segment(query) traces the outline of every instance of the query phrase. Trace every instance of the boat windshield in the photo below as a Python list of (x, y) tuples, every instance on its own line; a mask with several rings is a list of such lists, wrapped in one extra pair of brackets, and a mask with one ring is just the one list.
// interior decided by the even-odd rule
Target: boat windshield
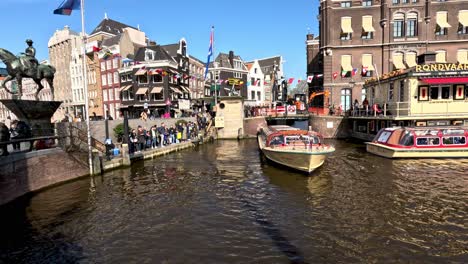
[(286, 140), (285, 144), (289, 145), (306, 144), (318, 144), (321, 142), (318, 136), (297, 135), (291, 135), (293, 136), (286, 136), (285, 139)]
[(282, 135), (276, 135), (278, 136), (274, 136), (270, 141), (269, 145), (271, 146), (276, 145), (280, 145), (284, 144), (284, 136)]
[(413, 134), (409, 131), (405, 131), (404, 135), (402, 136), (399, 144), (405, 146), (413, 146), (414, 144), (414, 138)]

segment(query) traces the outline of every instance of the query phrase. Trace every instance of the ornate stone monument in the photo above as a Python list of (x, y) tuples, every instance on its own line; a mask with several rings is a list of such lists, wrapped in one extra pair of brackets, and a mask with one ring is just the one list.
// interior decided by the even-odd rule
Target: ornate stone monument
[[(51, 118), (62, 102), (58, 101), (37, 101), (39, 93), (44, 87), (40, 81), (45, 78), (50, 87), (52, 96), (54, 96), (53, 83), (54, 76), (56, 69), (52, 66), (43, 64), (39, 64), (35, 56), (36, 51), (32, 45), (33, 41), (28, 39), (26, 42), (28, 46), (25, 51), (25, 53), (21, 53), (17, 56), (7, 50), (0, 48), (0, 59), (6, 66), (8, 75), (0, 84), (0, 88), (6, 89), (8, 93), (15, 94), (6, 88), (5, 83), (14, 79), (16, 79), (18, 86), (18, 90), (16, 94), (17, 99), (2, 99), (1, 102), (22, 121), (26, 122), (32, 129), (32, 133), (33, 137), (44, 136), (50, 136), (54, 134), (53, 124), (51, 124)], [(31, 78), (38, 86), (35, 96), (37, 100), (21, 100), (22, 94), (22, 78)]]

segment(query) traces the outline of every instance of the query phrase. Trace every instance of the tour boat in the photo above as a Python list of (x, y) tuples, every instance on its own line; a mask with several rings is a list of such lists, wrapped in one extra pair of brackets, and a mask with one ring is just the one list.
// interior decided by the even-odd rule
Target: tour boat
[(385, 128), (381, 129), (372, 141), (367, 143), (367, 151), (374, 154), (388, 158), (468, 158), (468, 146), (467, 142), (468, 132), (468, 128), (458, 127), (395, 127), (393, 128)]
[(259, 132), (257, 138), (259, 147), (266, 157), (268, 159), (279, 164), (301, 171), (309, 173), (321, 166), (324, 162), (327, 155), (335, 151), (334, 147), (322, 143), (319, 133), (308, 131), (284, 125), (273, 125), (275, 126), (262, 127)]

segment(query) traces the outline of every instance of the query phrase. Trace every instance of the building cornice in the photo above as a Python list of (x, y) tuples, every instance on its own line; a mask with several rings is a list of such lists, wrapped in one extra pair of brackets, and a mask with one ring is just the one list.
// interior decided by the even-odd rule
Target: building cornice
[(468, 42), (468, 38), (464, 40), (442, 40), (440, 41), (436, 40), (432, 40), (428, 42), (424, 41), (407, 41), (395, 42), (380, 44), (381, 43), (377, 44), (355, 45), (345, 45), (335, 46), (331, 45), (320, 47), (321, 50), (324, 49), (330, 48), (335, 49), (355, 48), (372, 47), (378, 47), (396, 45), (408, 45), (417, 44), (430, 45), (428, 46), (435, 44), (456, 43)]

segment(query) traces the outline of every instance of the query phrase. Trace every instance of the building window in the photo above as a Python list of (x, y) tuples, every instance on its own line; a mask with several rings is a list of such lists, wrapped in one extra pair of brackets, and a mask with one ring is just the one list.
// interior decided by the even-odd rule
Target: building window
[(141, 75), (139, 75), (138, 78), (138, 83), (141, 84), (147, 84), (148, 82), (148, 76), (145, 74)]
[(115, 96), (115, 100), (120, 100), (120, 89), (115, 89), (114, 92)]
[(153, 83), (161, 83), (163, 80), (161, 75), (159, 74), (154, 74), (156, 75), (152, 75), (153, 81)]
[(448, 33), (448, 29), (446, 28), (441, 28), (438, 24), (436, 27), (435, 35), (447, 35)]
[(113, 101), (114, 99), (114, 94), (113, 89), (109, 89), (108, 91), (109, 93), (108, 97), (109, 95), (109, 101)]
[(107, 91), (109, 90), (106, 89), (104, 90), (103, 91), (103, 101), (108, 101), (108, 96)]
[(106, 65), (107, 69), (108, 70), (112, 69), (112, 60), (110, 59), (106, 61)]
[(361, 95), (361, 102), (365, 102), (364, 101), (367, 97), (367, 90), (366, 88), (362, 88)]
[(255, 91), (251, 91), (251, 98), (249, 99), (254, 100), (255, 100)]
[(344, 1), (340, 3), (340, 7), (344, 7), (345, 8), (353, 6), (352, 5), (351, 1)]
[(352, 36), (352, 33), (343, 33), (340, 35), (340, 39), (343, 40), (351, 40)]
[(102, 85), (105, 85), (103, 86), (107, 85), (107, 76), (108, 75), (104, 74), (101, 76), (101, 79)]
[(402, 80), (400, 81), (399, 94), (399, 102), (404, 102), (404, 80)]
[(373, 32), (367, 32), (363, 31), (362, 34), (361, 38), (364, 39), (373, 39)]
[(389, 83), (388, 97), (388, 101), (393, 101), (394, 95), (394, 83), (392, 82)]
[(450, 99), (450, 86), (444, 86), (442, 87), (441, 88), (441, 99)]
[(113, 83), (113, 74), (112, 73), (108, 73), (107, 76), (108, 81), (108, 85), (112, 85)]
[(116, 70), (113, 74), (114, 76), (114, 83), (117, 84), (119, 83), (119, 74)]
[(341, 20), (341, 28), (340, 39), (343, 40), (350, 40), (352, 37), (352, 33), (353, 33), (351, 17), (342, 17)]
[(392, 0), (392, 3), (395, 4), (399, 4), (400, 2), (400, 0)]
[(114, 57), (116, 58), (113, 58), (113, 68), (117, 69), (118, 67), (119, 69), (118, 57)]
[(104, 61), (102, 61), (101, 64), (101, 71), (105, 71), (106, 69), (106, 65)]
[(362, 2), (362, 6), (372, 6), (372, 0), (363, 0)]
[(375, 30), (373, 27), (373, 20), (372, 16), (363, 16), (362, 19), (362, 34), (361, 38), (364, 39), (372, 39), (373, 37), (373, 33)]
[(393, 26), (393, 37), (397, 38), (402, 37), (403, 37), (404, 33), (403, 27), (404, 25), (404, 21), (402, 20), (395, 20)]
[(410, 13), (409, 13), (407, 17), (406, 34), (407, 37), (414, 37), (418, 35), (417, 28), (417, 21), (418, 21), (417, 17), (417, 13), (412, 12)]
[(257, 100), (260, 101), (261, 101), (261, 93), (259, 90), (257, 93)]

